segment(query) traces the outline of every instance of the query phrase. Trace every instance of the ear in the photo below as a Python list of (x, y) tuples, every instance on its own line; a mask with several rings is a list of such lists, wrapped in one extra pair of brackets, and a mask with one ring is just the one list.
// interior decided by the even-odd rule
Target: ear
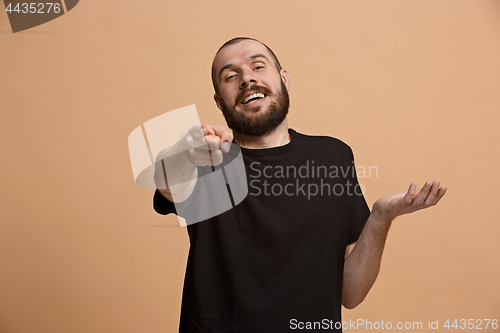
[(222, 104), (222, 99), (218, 93), (215, 93), (214, 95), (214, 99), (218, 108), (222, 111), (221, 102)]
[(290, 89), (290, 78), (288, 72), (284, 69), (283, 68), (280, 72), (280, 74), (281, 78), (285, 85), (288, 92)]

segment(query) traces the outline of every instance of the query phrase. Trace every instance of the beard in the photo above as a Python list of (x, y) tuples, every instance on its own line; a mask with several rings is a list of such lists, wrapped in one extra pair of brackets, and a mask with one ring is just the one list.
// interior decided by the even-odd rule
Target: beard
[(234, 131), (247, 136), (254, 137), (262, 136), (270, 133), (276, 129), (285, 119), (289, 109), (289, 95), (285, 85), (281, 79), (281, 90), (274, 94), (266, 87), (255, 85), (250, 86), (242, 90), (239, 96), (236, 100), (240, 103), (246, 93), (250, 91), (254, 92), (263, 92), (267, 97), (275, 95), (277, 101), (273, 101), (267, 110), (259, 112), (262, 106), (257, 106), (249, 108), (253, 114), (248, 115), (243, 112), (236, 112), (235, 107), (229, 108), (224, 101), (221, 103), (222, 111), (227, 123), (228, 127)]

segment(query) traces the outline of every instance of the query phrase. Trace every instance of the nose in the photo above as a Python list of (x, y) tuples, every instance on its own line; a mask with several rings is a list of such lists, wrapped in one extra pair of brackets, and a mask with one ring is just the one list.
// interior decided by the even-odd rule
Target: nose
[(256, 84), (257, 82), (255, 78), (252, 74), (252, 72), (247, 70), (248, 71), (243, 72), (241, 76), (240, 89), (240, 90), (250, 85)]

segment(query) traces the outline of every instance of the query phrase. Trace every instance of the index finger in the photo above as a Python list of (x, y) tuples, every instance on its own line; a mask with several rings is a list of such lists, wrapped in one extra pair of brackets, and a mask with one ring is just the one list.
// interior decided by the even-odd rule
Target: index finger
[(186, 137), (188, 141), (189, 142), (193, 142), (201, 140), (206, 134), (205, 132), (208, 131), (202, 127), (204, 126), (200, 124), (195, 124), (191, 126), (190, 126), (187, 133)]
[(207, 144), (205, 138), (204, 132), (208, 132), (208, 130), (204, 129), (202, 125), (200, 124), (195, 124), (191, 126), (190, 126), (186, 135), (185, 136), (185, 142), (188, 148), (196, 148), (201, 147)]

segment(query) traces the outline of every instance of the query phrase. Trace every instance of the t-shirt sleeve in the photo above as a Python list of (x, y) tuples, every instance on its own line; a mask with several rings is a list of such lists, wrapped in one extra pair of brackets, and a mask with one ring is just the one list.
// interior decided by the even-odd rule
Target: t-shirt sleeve
[[(352, 179), (353, 184), (352, 207), (352, 212), (351, 231), (349, 239), (348, 244), (350, 244), (357, 241), (360, 235), (371, 212), (367, 204), (358, 181), (356, 172), (354, 172), (354, 176)], [(350, 151), (352, 163), (351, 165), (355, 168), (354, 159), (353, 155), (352, 150)]]
[(157, 188), (156, 190), (153, 199), (153, 207), (156, 212), (163, 215), (167, 215), (171, 213), (177, 214), (175, 208), (175, 204), (166, 198), (161, 193)]

